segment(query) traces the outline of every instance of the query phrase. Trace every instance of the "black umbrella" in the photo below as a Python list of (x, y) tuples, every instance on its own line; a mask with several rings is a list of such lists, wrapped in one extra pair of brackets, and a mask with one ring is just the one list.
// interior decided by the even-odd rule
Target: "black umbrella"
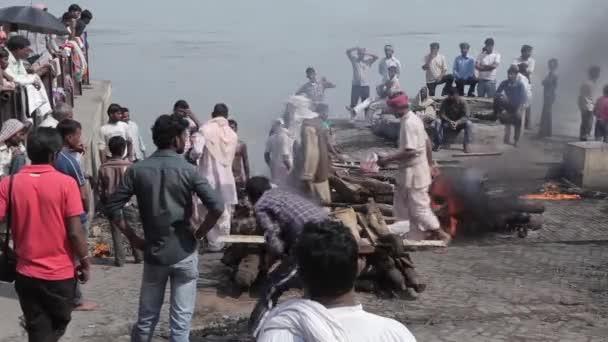
[(14, 6), (0, 9), (0, 24), (8, 23), (9, 24), (17, 25), (18, 29), (33, 32), (46, 34), (67, 35), (69, 34), (64, 24), (58, 19), (49, 13), (29, 6)]

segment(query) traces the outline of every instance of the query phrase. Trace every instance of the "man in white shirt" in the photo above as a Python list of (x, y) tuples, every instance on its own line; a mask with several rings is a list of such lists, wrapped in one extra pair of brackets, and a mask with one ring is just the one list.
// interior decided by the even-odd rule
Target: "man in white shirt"
[(73, 119), (73, 110), (71, 106), (66, 103), (60, 103), (55, 106), (55, 108), (37, 127), (44, 127), (57, 128), (58, 123), (66, 119)]
[(588, 71), (588, 79), (581, 85), (578, 100), (578, 105), (581, 112), (580, 139), (582, 141), (587, 141), (592, 131), (595, 106), (598, 95), (598, 83), (601, 73), (601, 68), (598, 66), (591, 66)]
[(453, 76), (448, 74), (448, 66), (445, 57), (439, 53), (440, 44), (436, 42), (430, 43), (430, 53), (424, 57), (422, 68), (426, 73), (426, 79), (427, 87), (429, 90), (429, 96), (435, 96), (435, 90), (438, 85), (445, 84), (441, 95), (446, 95), (448, 89), (453, 86)]
[(130, 112), (128, 108), (124, 107), (122, 109), (123, 116), (122, 120), (127, 123), (128, 127), (129, 135), (132, 139), (133, 158), (133, 162), (141, 161), (146, 158), (145, 150), (146, 148), (142, 136), (140, 135), (138, 125), (134, 121), (130, 119)]
[(115, 136), (119, 136), (123, 138), (127, 141), (127, 151), (124, 157), (133, 160), (133, 154), (132, 145), (133, 138), (130, 136), (128, 126), (122, 119), (123, 115), (121, 106), (117, 104), (111, 104), (108, 108), (107, 113), (109, 118), (108, 123), (102, 126), (99, 131), (98, 144), (98, 149), (100, 156), (101, 162), (103, 165), (107, 158), (111, 157), (111, 153), (107, 147), (110, 139)]
[[(224, 243), (218, 241), (219, 237), (230, 234), (232, 210), (234, 205), (238, 204), (237, 189), (232, 167), (238, 143), (238, 136), (229, 125), (228, 118), (228, 108), (224, 103), (219, 103), (214, 106), (211, 120), (202, 125), (198, 131), (192, 135), (192, 148), (189, 153), (190, 160), (195, 161), (199, 172), (208, 182), (216, 197), (224, 203), (225, 207), (224, 211), (214, 227), (207, 233), (208, 249), (213, 252), (221, 251), (224, 247)], [(197, 210), (199, 218), (204, 218), (207, 211), (203, 203), (197, 200), (198, 206)]]
[(346, 54), (352, 65), (353, 75), (351, 94), (350, 108), (354, 108), (360, 101), (363, 102), (370, 96), (369, 70), (378, 57), (375, 55), (367, 53), (366, 48), (354, 47), (347, 50)]
[(431, 171), (432, 167), (431, 144), (421, 119), (412, 112), (409, 107), (409, 98), (405, 95), (399, 95), (389, 100), (388, 105), (395, 111), (395, 116), (401, 119), (399, 142), (399, 149), (395, 153), (378, 157), (378, 166), (385, 166), (392, 162), (399, 162), (399, 168), (394, 196), (394, 216), (399, 221), (410, 221), (409, 239), (416, 240), (422, 240), (434, 237), (450, 241), (450, 236), (442, 230), (439, 222), (432, 210), (428, 190), (431, 183)]
[[(25, 87), (27, 94), (28, 107), (29, 111), (28, 116), (36, 112), (39, 117), (42, 117), (52, 110), (46, 89), (38, 74), (28, 72), (24, 65), (24, 62), (32, 52), (30, 41), (25, 37), (17, 35), (10, 38), (6, 43), (6, 47), (9, 52), (9, 63), (8, 67), (5, 71), (13, 80), (17, 84)], [(41, 69), (40, 71), (48, 72), (47, 69)]]
[(397, 76), (400, 76), (401, 66), (400, 62), (394, 55), (394, 49), (392, 45), (386, 45), (384, 48), (385, 56), (380, 62), (378, 67), (378, 71), (382, 78), (382, 82), (386, 82), (389, 78), (388, 68), (392, 66), (397, 67)]
[(485, 45), (476, 61), (475, 67), (478, 72), (478, 84), (477, 89), (478, 97), (486, 97), (493, 98), (496, 92), (496, 85), (497, 69), (500, 64), (501, 60), (500, 54), (494, 51), (494, 47), (495, 43), (493, 38), (489, 38), (485, 40)]
[[(535, 61), (533, 57), (532, 58), (533, 47), (529, 45), (523, 45), (521, 49), (521, 56), (515, 59), (512, 64), (517, 65), (520, 70), (520, 74), (526, 77), (530, 88), (529, 96), (529, 100), (531, 100), (532, 96), (531, 87), (532, 81), (531, 77), (535, 69)], [(528, 102), (528, 105), (526, 109), (524, 124), (525, 129), (531, 129), (531, 102)]]
[(278, 306), (263, 320), (257, 336), (257, 342), (297, 342), (320, 341), (345, 342), (416, 342), (415, 337), (404, 325), (395, 320), (372, 314), (363, 310), (362, 305), (357, 303), (354, 291), (354, 282), (361, 267), (358, 256), (359, 252), (357, 243), (351, 232), (340, 222), (324, 221), (320, 223), (309, 223), (305, 225), (294, 248), (298, 267), (298, 272), (305, 291), (305, 299), (292, 299)]
[(288, 176), (293, 166), (293, 147), (295, 139), (291, 136), (289, 130), (285, 127), (289, 127), (290, 123), (290, 115), (285, 113), (282, 119), (277, 119), (274, 123), (267, 141), (264, 156), (265, 161), (270, 169), (272, 183), (279, 186), (283, 186), (287, 185)]
[(360, 113), (365, 113), (365, 117), (368, 121), (372, 119), (374, 114), (378, 112), (382, 112), (387, 109), (387, 105), (386, 105), (388, 98), (402, 91), (397, 73), (397, 67), (392, 65), (389, 69), (389, 79), (377, 87), (378, 97), (374, 100), (369, 98), (355, 106), (354, 108), (350, 109), (351, 113), (351, 118), (353, 119), (362, 114)]

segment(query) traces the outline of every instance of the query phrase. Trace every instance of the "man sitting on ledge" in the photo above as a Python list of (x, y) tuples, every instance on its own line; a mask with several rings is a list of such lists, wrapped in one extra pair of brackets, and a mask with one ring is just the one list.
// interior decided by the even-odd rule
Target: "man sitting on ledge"
[(452, 88), (448, 90), (448, 95), (441, 105), (439, 111), (439, 117), (435, 122), (435, 134), (433, 151), (438, 151), (445, 143), (445, 137), (447, 133), (452, 132), (457, 134), (462, 130), (464, 130), (464, 136), (463, 149), (465, 153), (469, 153), (469, 146), (471, 138), (472, 128), (472, 123), (469, 119), (469, 108), (465, 100), (461, 98), (457, 89)]

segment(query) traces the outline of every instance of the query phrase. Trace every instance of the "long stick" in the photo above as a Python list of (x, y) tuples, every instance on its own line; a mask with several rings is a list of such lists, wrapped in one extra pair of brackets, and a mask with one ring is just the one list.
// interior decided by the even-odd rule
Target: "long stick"
[[(265, 240), (263, 236), (255, 235), (227, 235), (225, 236), (221, 236), (217, 239), (221, 242), (228, 243), (239, 243), (260, 244), (264, 244)], [(404, 239), (403, 242), (404, 247), (447, 247), (446, 242), (441, 240), (425, 240), (419, 241)]]
[(453, 154), (452, 157), (469, 157), (488, 156), (498, 156), (503, 154), (503, 152), (483, 152), (481, 153), (461, 153)]

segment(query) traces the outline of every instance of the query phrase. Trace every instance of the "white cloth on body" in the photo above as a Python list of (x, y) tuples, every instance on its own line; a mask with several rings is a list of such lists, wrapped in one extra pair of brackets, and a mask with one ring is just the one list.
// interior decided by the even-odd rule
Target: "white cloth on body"
[[(111, 153), (107, 147), (109, 141), (112, 137), (119, 136), (123, 138), (128, 142), (132, 142), (133, 138), (130, 136), (128, 126), (126, 122), (120, 121), (116, 121), (118, 122), (108, 123), (100, 127), (99, 134), (98, 147), (99, 151), (105, 151), (105, 155), (109, 157), (111, 156)], [(126, 149), (123, 157), (126, 157), (128, 152)]]
[(393, 57), (389, 58), (384, 57), (379, 64), (378, 71), (382, 78), (383, 83), (389, 79), (388, 70), (389, 67), (393, 66), (397, 67), (397, 75), (400, 75), (401, 68), (401, 64), (400, 62), (396, 57), (392, 56)]
[(285, 302), (272, 311), (262, 326), (261, 332), (258, 338), (258, 342), (338, 342), (346, 341), (351, 342), (416, 342), (415, 336), (402, 324), (394, 320), (366, 312), (361, 305), (339, 307), (327, 309), (319, 303), (304, 299), (296, 299)]
[[(482, 66), (499, 65), (501, 61), (501, 55), (494, 51), (490, 54), (483, 52), (479, 55), (476, 61), (476, 63)], [(486, 80), (495, 81), (497, 76), (497, 68), (492, 69), (494, 70), (488, 71), (478, 71), (478, 79), (482, 80)]]
[(143, 139), (140, 134), (138, 126), (133, 120), (129, 120), (127, 124), (128, 124), (128, 132), (132, 139), (132, 149), (135, 160), (144, 160), (145, 145)]
[(426, 83), (431, 83), (436, 82), (441, 80), (442, 76), (446, 75), (448, 71), (447, 63), (445, 58), (443, 55), (439, 54), (433, 57), (430, 54), (425, 56), (423, 61), (426, 65), (428, 62), (428, 68), (425, 73), (426, 77)]
[(56, 128), (59, 122), (53, 116), (49, 114), (38, 126), (39, 127), (45, 127), (52, 128)]
[[(7, 50), (9, 54), (9, 64), (5, 72), (14, 79), (14, 82), (25, 87), (25, 91), (27, 92), (29, 115), (38, 110), (38, 116), (44, 116), (52, 110), (48, 97), (45, 86), (37, 74), (29, 74), (24, 65), (22, 60), (17, 60), (10, 51)], [(40, 89), (37, 89), (34, 85), (35, 83), (39, 83)]]
[(291, 165), (293, 165), (293, 150), (294, 140), (287, 129), (281, 126), (274, 134), (269, 137), (267, 141), (265, 153), (268, 153), (270, 158), (270, 164), (269, 166), (271, 174), (271, 183), (281, 186), (286, 186), (289, 175), (289, 171), (286, 167), (284, 161), (286, 157), (289, 160)]
[(513, 65), (526, 64), (527, 66), (527, 70), (530, 75), (533, 74), (533, 73), (535, 69), (535, 61), (533, 57), (529, 57), (528, 60), (523, 60), (521, 57), (521, 56), (513, 60)]

